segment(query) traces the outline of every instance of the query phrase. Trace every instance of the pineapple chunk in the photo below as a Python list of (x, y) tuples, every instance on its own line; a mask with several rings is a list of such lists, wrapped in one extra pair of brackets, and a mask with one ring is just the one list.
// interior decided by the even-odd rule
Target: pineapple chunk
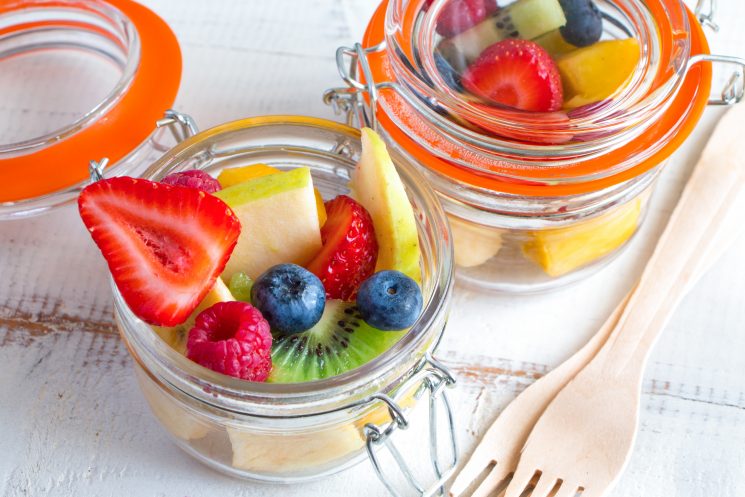
[(590, 46), (578, 49), (557, 58), (557, 66), (561, 75), (565, 101), (563, 107), (570, 109), (601, 101), (610, 97), (626, 84), (632, 76), (640, 57), (640, 48), (638, 42), (632, 38), (625, 39), (601, 41)]
[(558, 277), (597, 260), (618, 248), (631, 237), (636, 230), (641, 210), (641, 199), (637, 199), (627, 204), (619, 207), (610, 212), (575, 225), (532, 232), (529, 241), (524, 244), (523, 251), (526, 256), (540, 265), (549, 276)]

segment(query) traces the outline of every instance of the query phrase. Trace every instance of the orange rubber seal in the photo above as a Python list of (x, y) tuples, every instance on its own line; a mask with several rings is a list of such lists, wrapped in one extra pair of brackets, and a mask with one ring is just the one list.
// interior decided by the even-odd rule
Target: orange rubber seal
[[(385, 102), (393, 118), (379, 102), (376, 116), (382, 127), (393, 141), (420, 163), (434, 172), (458, 182), (493, 191), (530, 196), (560, 196), (586, 193), (601, 190), (634, 178), (656, 167), (677, 150), (694, 129), (706, 107), (711, 89), (712, 71), (710, 64), (696, 64), (689, 69), (676, 96), (657, 123), (636, 139), (599, 157), (568, 165), (544, 167), (519, 167), (520, 180), (506, 177), (516, 172), (516, 166), (497, 159), (479, 165), (485, 169), (482, 173), (439, 158), (421, 146), (420, 142), (437, 143), (440, 151), (455, 159), (468, 161), (474, 156), (468, 150), (437, 137), (436, 131), (422, 125), (422, 117), (395, 91), (383, 89), (379, 98)], [(384, 42), (385, 15), (389, 0), (384, 0), (374, 14), (367, 28), (362, 44), (366, 49)], [(643, 161), (620, 172), (591, 181), (568, 182), (563, 180), (595, 175), (663, 142), (657, 151)], [(374, 82), (395, 81), (395, 76), (386, 51), (371, 53), (367, 56)], [(686, 8), (691, 28), (691, 56), (709, 53), (709, 47), (701, 26), (693, 14)], [(406, 128), (421, 134), (413, 137), (397, 126), (396, 119)], [(664, 11), (655, 12), (655, 2), (645, 2), (655, 16), (664, 15)], [(670, 52), (670, 44), (662, 42), (662, 50)], [(660, 27), (660, 36), (666, 40), (664, 29)]]
[[(123, 96), (98, 119), (65, 139), (29, 153), (0, 160), (0, 203), (34, 198), (70, 187), (88, 179), (88, 161), (107, 157), (113, 165), (138, 147), (153, 131), (156, 123), (173, 104), (180, 84), (182, 64), (180, 49), (175, 35), (166, 23), (152, 11), (132, 0), (105, 0), (107, 4), (119, 10), (136, 28), (140, 41), (140, 59), (131, 83)], [(94, 12), (89, 2), (74, 2), (24, 0), (0, 5), (0, 15), (19, 10), (30, 9), (70, 7)], [(120, 44), (108, 33), (91, 25), (72, 21), (55, 21), (54, 26), (80, 27), (97, 32)], [(24, 29), (44, 27), (50, 21), (39, 21), (11, 26), (0, 31), (0, 35)]]

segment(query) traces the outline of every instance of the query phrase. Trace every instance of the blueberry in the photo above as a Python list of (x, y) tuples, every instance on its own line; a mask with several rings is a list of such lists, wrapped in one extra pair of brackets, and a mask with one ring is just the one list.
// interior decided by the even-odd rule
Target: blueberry
[(323, 313), (325, 305), (325, 290), (321, 281), (311, 272), (295, 264), (281, 264), (272, 267), (262, 274), (254, 283), (251, 289), (251, 298), (253, 305), (259, 309), (264, 317), (269, 323), (273, 331), (285, 335), (295, 334), (309, 329), (319, 321)]
[(388, 270), (378, 272), (363, 282), (359, 289), (357, 297), (357, 307), (362, 317), (367, 324), (381, 330), (400, 330), (410, 327), (418, 318), (422, 308), (422, 295), (419, 286), (413, 279), (398, 271)]
[(567, 21), (566, 25), (560, 28), (560, 32), (565, 41), (577, 47), (583, 47), (591, 45), (600, 40), (603, 29), (601, 12), (592, 0), (559, 0)]
[(450, 88), (456, 91), (462, 92), (463, 88), (460, 76), (445, 58), (440, 53), (435, 53), (434, 56), (436, 66), (442, 78)]

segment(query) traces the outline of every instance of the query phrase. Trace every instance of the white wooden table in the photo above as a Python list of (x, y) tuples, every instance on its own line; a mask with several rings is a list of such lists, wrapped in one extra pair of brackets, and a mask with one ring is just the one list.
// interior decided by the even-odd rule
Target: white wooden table
[[(227, 478), (199, 465), (171, 444), (152, 418), (136, 386), (129, 357), (114, 330), (104, 262), (83, 229), (75, 208), (70, 206), (36, 219), (0, 223), (0, 496), (212, 496), (386, 495), (367, 463), (323, 481), (291, 487), (260, 486)], [(745, 496), (745, 239), (738, 241), (684, 301), (656, 349), (645, 380), (640, 432), (632, 462), (613, 493), (614, 497), (703, 496)], [(146, 2), (172, 26), (181, 41), (185, 65), (177, 108), (194, 116), (203, 128), (240, 117), (272, 113), (293, 113), (333, 117), (320, 98), (324, 89), (339, 84), (333, 56), (336, 46), (359, 40), (375, 0), (151, 0)], [(708, 110), (695, 135), (674, 157), (663, 176), (646, 226), (621, 258), (591, 279), (557, 293), (529, 298), (494, 297), (457, 288), (451, 323), (439, 355), (459, 373), (460, 385), (453, 397), (458, 408), (460, 445), (466, 453), (502, 407), (533, 380), (564, 359), (591, 335), (638, 275), (717, 116), (717, 110)], [(710, 36), (714, 51), (745, 56), (745, 34), (741, 28), (745, 11), (739, 0), (721, 0), (719, 20), (723, 30)], [(2, 118), (8, 104), (0, 97), (0, 129), (13, 124)]]

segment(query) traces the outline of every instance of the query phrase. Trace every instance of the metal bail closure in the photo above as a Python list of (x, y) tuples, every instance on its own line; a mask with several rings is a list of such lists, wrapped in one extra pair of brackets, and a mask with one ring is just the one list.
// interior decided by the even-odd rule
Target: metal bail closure
[(109, 158), (105, 157), (98, 161), (92, 160), (89, 163), (89, 168), (90, 183), (94, 183), (103, 179), (103, 173), (109, 162)]
[[(345, 113), (347, 124), (353, 125), (356, 117), (360, 124), (377, 130), (377, 120), (376, 115), (379, 85), (375, 84), (367, 56), (374, 53), (384, 52), (386, 50), (385, 41), (380, 44), (366, 49), (358, 42), (353, 47), (339, 47), (336, 52), (336, 62), (340, 77), (349, 86), (329, 89), (324, 93), (323, 100), (327, 105), (331, 105), (337, 114)], [(365, 91), (369, 96), (369, 105), (365, 105), (365, 101), (362, 95)], [(359, 80), (359, 68), (364, 76), (364, 83)]]
[(165, 117), (156, 122), (157, 128), (168, 127), (176, 141), (179, 143), (198, 133), (198, 128), (194, 119), (189, 115), (170, 109), (165, 112)]
[(699, 22), (704, 27), (708, 27), (717, 33), (719, 30), (719, 25), (715, 22), (714, 18), (716, 14), (717, 4), (716, 5), (717, 0), (698, 0), (695, 9), (695, 15)]
[(745, 95), (745, 59), (739, 57), (710, 54), (699, 54), (690, 58), (687, 65), (686, 72), (691, 69), (694, 65), (703, 62), (709, 62), (713, 65), (716, 63), (736, 66), (730, 77), (722, 90), (719, 98), (711, 99), (708, 101), (708, 105), (732, 105), (740, 102)]
[[(165, 112), (164, 118), (158, 120), (156, 123), (156, 128), (168, 128), (173, 136), (177, 144), (198, 133), (198, 128), (194, 119), (189, 115), (170, 109)], [(109, 158), (105, 157), (100, 160), (90, 160), (88, 171), (89, 169), (90, 182), (93, 183), (104, 179), (104, 171), (109, 163)]]
[[(445, 391), (445, 387), (452, 387), (456, 381), (446, 367), (427, 354), (421, 369), (400, 385), (392, 397), (384, 394), (377, 394), (370, 397), (370, 401), (380, 401), (387, 405), (391, 420), (385, 427), (369, 423), (365, 425), (366, 449), (376, 474), (392, 496), (402, 497), (406, 494), (399, 492), (394, 483), (393, 474), (386, 471), (381, 465), (377, 450), (382, 446), (388, 450), (398, 467), (398, 471), (418, 497), (429, 497), (435, 495), (445, 495), (444, 484), (452, 475), (456, 467), (458, 459), (455, 425), (452, 410)], [(427, 393), (429, 397), (429, 456), (436, 481), (426, 489), (416, 478), (391, 438), (396, 429), (406, 430), (410, 423), (399, 404), (402, 397), (415, 390), (415, 397), (419, 398)], [(447, 430), (446, 441), (452, 455), (443, 468), (440, 443), (437, 427), (441, 410), (445, 414)]]

